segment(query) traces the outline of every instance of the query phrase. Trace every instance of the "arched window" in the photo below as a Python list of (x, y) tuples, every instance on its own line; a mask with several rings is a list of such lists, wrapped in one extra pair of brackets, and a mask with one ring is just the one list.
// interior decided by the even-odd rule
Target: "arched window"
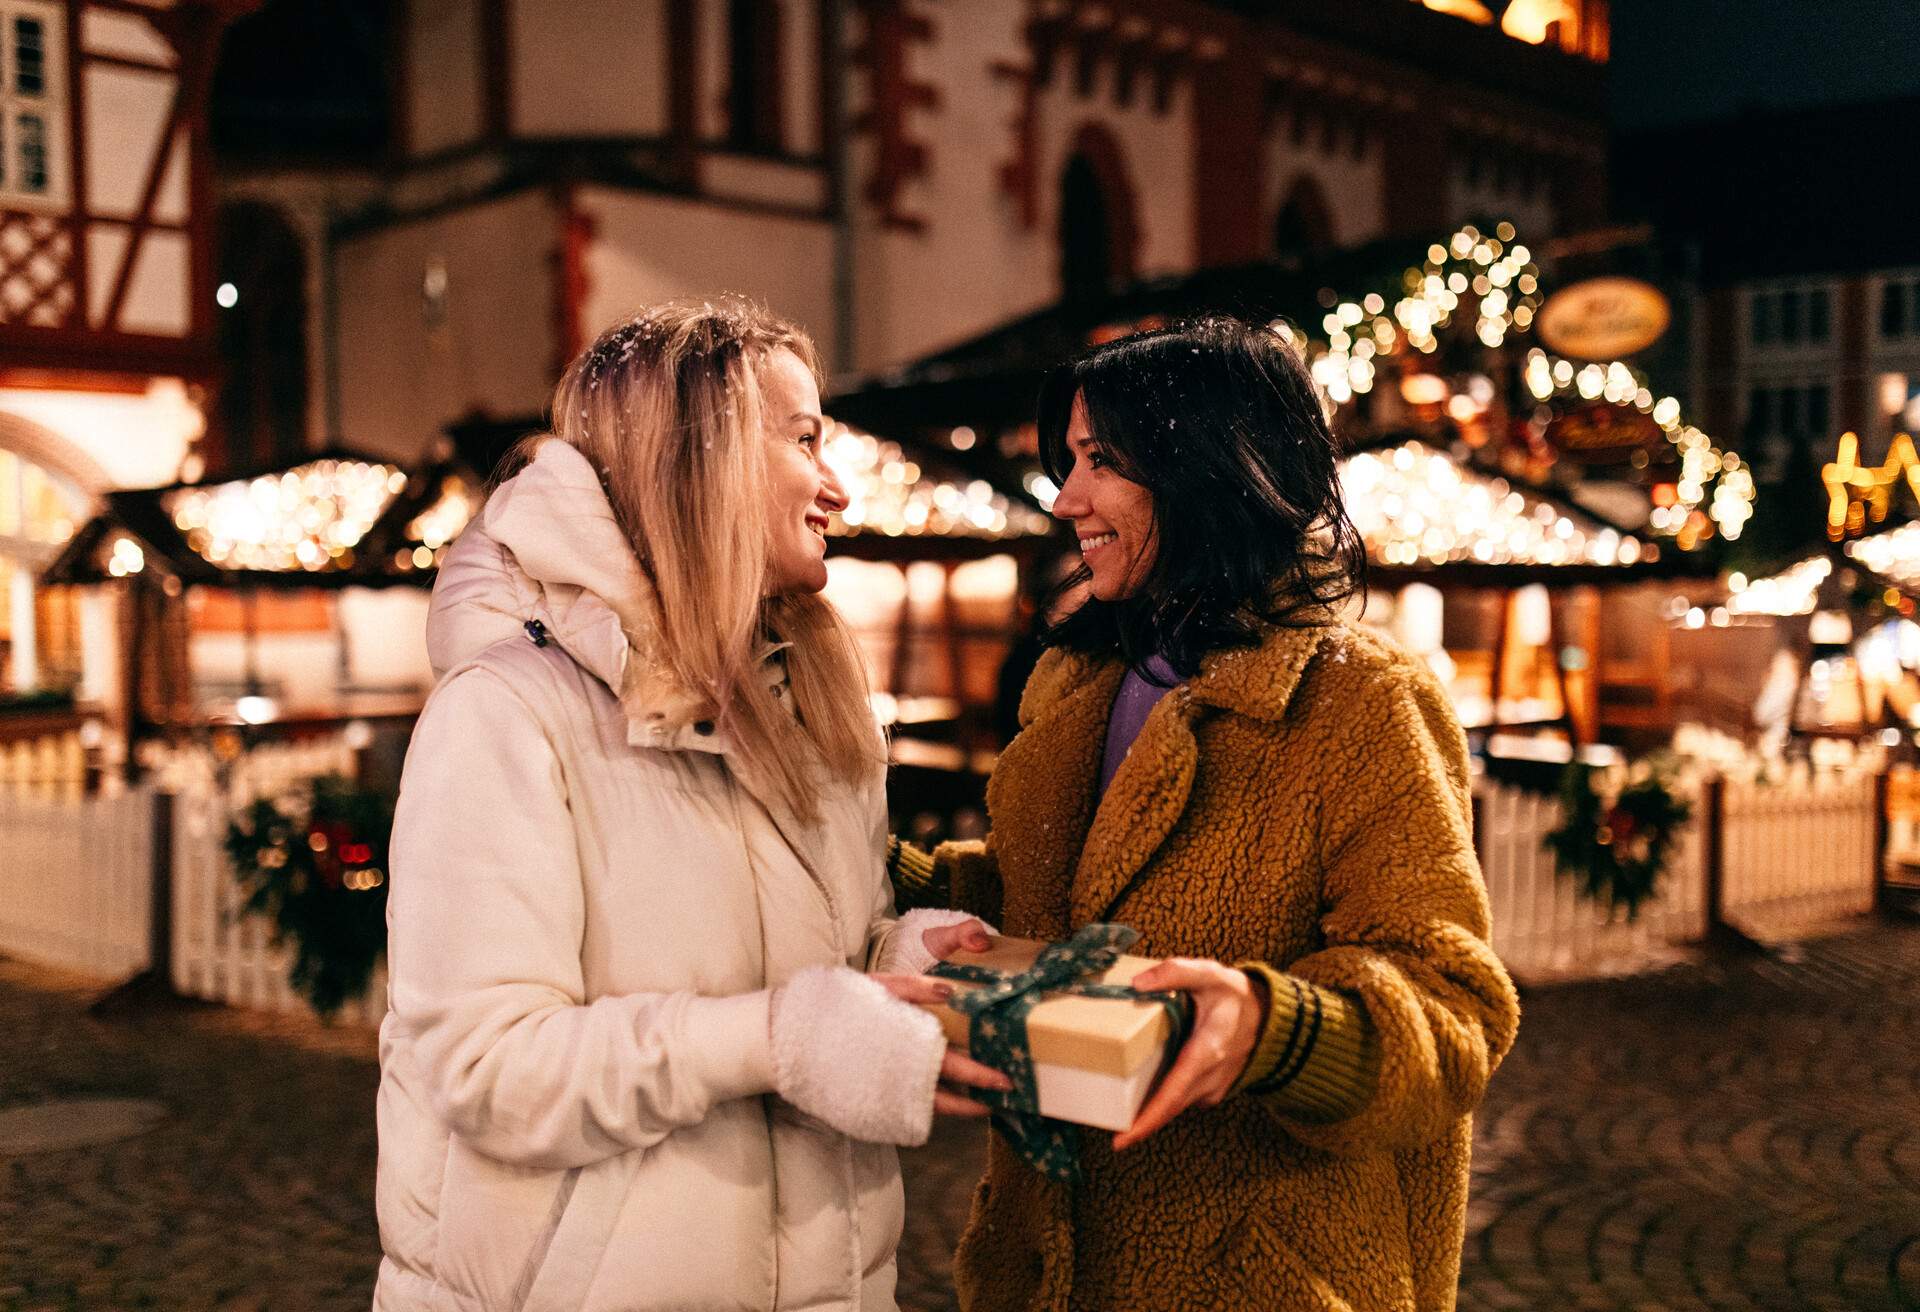
[(218, 223), (218, 339), (223, 370), (218, 409), (219, 441), (232, 465), (242, 467), (291, 457), (305, 449), (308, 394), (306, 262), (300, 240), (286, 220), (271, 206), (239, 202), (222, 209)]
[(781, 14), (778, 0), (729, 0), (729, 53), (728, 116), (729, 144), (736, 149), (769, 152), (783, 150), (782, 110), (784, 99)]
[(1310, 258), (1331, 249), (1335, 243), (1331, 210), (1323, 190), (1317, 179), (1307, 173), (1296, 178), (1276, 216), (1274, 227), (1273, 254), (1281, 260)]
[(1097, 125), (1087, 125), (1079, 133), (1061, 179), (1059, 219), (1060, 269), (1063, 299), (1074, 301), (1096, 300), (1137, 276), (1137, 226), (1133, 191), (1117, 142), (1109, 131)]

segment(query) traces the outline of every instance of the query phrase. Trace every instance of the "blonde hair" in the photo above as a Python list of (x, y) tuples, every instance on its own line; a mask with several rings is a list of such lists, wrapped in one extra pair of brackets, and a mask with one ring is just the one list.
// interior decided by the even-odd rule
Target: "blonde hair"
[[(885, 754), (868, 699), (864, 665), (846, 627), (824, 597), (809, 593), (769, 596), (768, 447), (760, 371), (775, 351), (791, 351), (818, 377), (817, 353), (806, 332), (742, 297), (671, 301), (654, 306), (605, 333), (569, 366), (552, 395), (553, 434), (581, 452), (599, 473), (618, 521), (658, 594), (664, 643), (661, 654), (685, 687), (711, 700), (744, 775), (805, 820), (817, 816), (818, 771), (852, 785), (882, 766)], [(783, 707), (759, 669), (770, 643), (784, 643), (788, 682), (798, 716)]]

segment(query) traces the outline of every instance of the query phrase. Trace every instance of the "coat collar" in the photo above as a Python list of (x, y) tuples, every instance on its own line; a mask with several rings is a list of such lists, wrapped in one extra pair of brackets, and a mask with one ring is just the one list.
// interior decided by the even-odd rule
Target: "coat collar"
[(1096, 807), (1093, 802), (1111, 707), (1125, 670), (1119, 661), (1059, 652), (1037, 669), (1022, 706), (1023, 732), (1007, 749), (994, 781), (1020, 779), (1024, 786), (990, 788), (989, 800), (1003, 855), (1018, 851), (1028, 898), (1022, 900), (1022, 922), (1009, 932), (1061, 937), (1077, 926), (1123, 913), (1126, 895), (1185, 814), (1200, 764), (1197, 726), (1214, 713), (1225, 712), (1273, 722), (1283, 718), (1308, 664), (1325, 643), (1344, 643), (1344, 627), (1317, 616), (1318, 622), (1298, 627), (1272, 627), (1258, 646), (1215, 653), (1204, 659), (1200, 673), (1167, 694), (1155, 707)]
[[(582, 453), (566, 443), (553, 438), (540, 444), (529, 464), (493, 492), (479, 518), (456, 542), (437, 579), (428, 622), (429, 649), (437, 675), (506, 639), (552, 641), (618, 696), (632, 744), (663, 749), (723, 752), (726, 746), (710, 699), (683, 684), (666, 656), (658, 596), (615, 517), (597, 473)], [(780, 690), (785, 684), (785, 666), (773, 646), (762, 654), (766, 680)]]

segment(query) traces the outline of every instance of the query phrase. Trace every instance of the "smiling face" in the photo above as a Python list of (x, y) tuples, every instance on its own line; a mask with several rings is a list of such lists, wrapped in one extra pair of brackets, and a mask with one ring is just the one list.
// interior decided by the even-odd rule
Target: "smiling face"
[(1093, 439), (1081, 397), (1074, 397), (1065, 438), (1073, 465), (1051, 508), (1054, 516), (1071, 521), (1090, 575), (1089, 587), (1094, 597), (1106, 601), (1120, 600), (1136, 593), (1155, 560), (1158, 534), (1149, 489), (1120, 475)]
[(769, 545), (768, 590), (770, 595), (820, 591), (826, 586), (825, 541), (829, 515), (845, 508), (849, 501), (835, 474), (822, 458), (824, 424), (818, 387), (811, 372), (795, 353), (784, 349), (773, 352), (759, 367), (766, 442), (770, 445), (767, 467)]

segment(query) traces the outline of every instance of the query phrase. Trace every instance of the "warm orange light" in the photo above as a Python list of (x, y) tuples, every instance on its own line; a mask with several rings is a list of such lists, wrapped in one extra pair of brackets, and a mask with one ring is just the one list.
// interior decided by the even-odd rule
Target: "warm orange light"
[(1920, 502), (1920, 458), (1908, 433), (1897, 434), (1890, 446), (1886, 461), (1876, 468), (1859, 464), (1857, 435), (1849, 430), (1840, 437), (1835, 461), (1824, 466), (1820, 477), (1829, 494), (1828, 537), (1836, 541), (1864, 530), (1869, 518), (1876, 523), (1884, 521), (1895, 482), (1903, 477), (1916, 499)]

